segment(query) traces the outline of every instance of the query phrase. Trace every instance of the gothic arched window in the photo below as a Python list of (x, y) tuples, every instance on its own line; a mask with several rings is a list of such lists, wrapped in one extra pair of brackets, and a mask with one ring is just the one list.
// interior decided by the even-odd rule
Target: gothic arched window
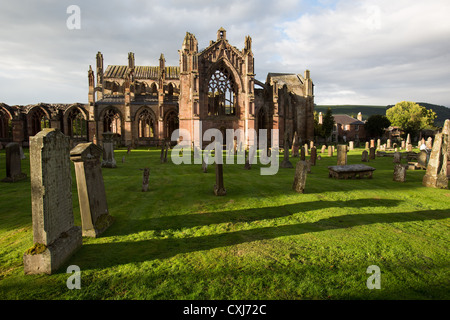
[(140, 113), (138, 123), (138, 127), (139, 137), (142, 138), (150, 138), (154, 137), (154, 121), (151, 112), (147, 109), (146, 109)]
[(6, 112), (1, 108), (0, 109), (0, 138), (7, 138), (10, 136), (11, 126), (11, 120), (9, 114)]
[(235, 102), (236, 104), (236, 97), (235, 90), (231, 75), (229, 74), (228, 70), (224, 69), (217, 69), (212, 75), (209, 82), (208, 103), (208, 115), (235, 115), (236, 113)]
[(76, 108), (74, 108), (69, 114), (67, 118), (68, 130), (68, 135), (73, 138), (86, 138), (87, 136), (86, 132), (87, 132), (86, 120), (80, 109)]
[(50, 128), (50, 122), (46, 114), (42, 108), (38, 107), (33, 113), (31, 117), (31, 123), (32, 135), (36, 135), (38, 133), (44, 128)]
[(110, 109), (105, 112), (103, 119), (104, 128), (103, 132), (110, 132), (114, 133), (121, 134), (121, 120), (120, 115), (117, 111), (113, 109)]

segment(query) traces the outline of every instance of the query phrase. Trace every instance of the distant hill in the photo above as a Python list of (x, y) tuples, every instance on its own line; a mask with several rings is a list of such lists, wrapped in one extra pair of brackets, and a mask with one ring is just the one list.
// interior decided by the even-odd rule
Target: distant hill
[[(364, 121), (370, 116), (376, 114), (380, 114), (385, 115), (387, 109), (395, 105), (382, 106), (370, 105), (315, 105), (315, 111), (325, 113), (329, 106), (332, 110), (333, 114), (346, 114), (356, 118), (357, 114), (361, 111)], [(450, 119), (450, 108), (443, 106), (422, 102), (416, 102), (420, 105), (428, 109), (432, 109), (437, 115), (437, 117), (435, 121), (435, 125), (439, 127), (443, 125), (443, 124), (446, 119)]]

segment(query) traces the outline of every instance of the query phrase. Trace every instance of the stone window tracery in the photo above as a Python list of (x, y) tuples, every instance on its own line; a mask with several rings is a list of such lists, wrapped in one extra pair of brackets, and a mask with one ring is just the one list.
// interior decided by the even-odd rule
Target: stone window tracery
[(77, 108), (74, 108), (70, 113), (67, 118), (68, 124), (68, 135), (73, 138), (86, 138), (87, 136), (86, 132), (87, 132), (86, 120), (81, 111)]
[(236, 113), (235, 103), (236, 99), (234, 84), (228, 70), (222, 68), (215, 71), (212, 75), (209, 82), (208, 99), (208, 115), (235, 115)]
[(152, 115), (149, 110), (146, 109), (140, 113), (138, 122), (139, 136), (141, 138), (150, 138), (154, 137), (154, 121)]
[(114, 133), (121, 134), (121, 121), (119, 113), (113, 109), (110, 109), (105, 112), (103, 119), (104, 128), (104, 132), (110, 132)]

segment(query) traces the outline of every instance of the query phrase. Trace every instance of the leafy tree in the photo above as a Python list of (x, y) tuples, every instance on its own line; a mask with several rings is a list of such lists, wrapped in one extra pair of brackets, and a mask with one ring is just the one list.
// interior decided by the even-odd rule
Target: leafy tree
[(380, 137), (384, 134), (384, 129), (389, 127), (391, 124), (390, 120), (384, 115), (371, 115), (367, 120), (364, 126), (367, 133), (372, 137)]
[(323, 117), (323, 121), (322, 126), (323, 133), (325, 138), (328, 138), (331, 134), (333, 130), (335, 123), (331, 108), (328, 108), (326, 113)]
[(314, 135), (317, 136), (324, 137), (323, 129), (322, 128), (322, 124), (319, 124), (319, 116), (317, 112), (315, 110), (314, 113)]
[(434, 125), (434, 121), (436, 117), (436, 113), (430, 109), (429, 110), (421, 106), (416, 103), (407, 101), (402, 101), (397, 104), (386, 111), (386, 116), (391, 121), (391, 125), (400, 127), (406, 134), (410, 133), (412, 136), (416, 135), (418, 131)]

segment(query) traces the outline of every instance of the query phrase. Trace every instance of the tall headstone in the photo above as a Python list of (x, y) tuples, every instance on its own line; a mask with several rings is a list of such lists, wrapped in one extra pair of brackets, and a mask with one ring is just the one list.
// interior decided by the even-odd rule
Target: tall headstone
[(22, 160), (26, 159), (26, 157), (23, 151), (23, 149), (21, 145), (19, 145), (20, 151), (20, 159)]
[(395, 163), (400, 164), (401, 162), (401, 153), (399, 152), (395, 152), (394, 155), (393, 159), (393, 163)]
[(326, 147), (326, 145), (322, 145), (321, 152), (322, 154), (325, 153)]
[(56, 129), (45, 128), (30, 139), (30, 165), (31, 187), (32, 219), (34, 246), (25, 252), (23, 258), (25, 274), (53, 273), (70, 258), (73, 253), (82, 245), (82, 237), (81, 228), (74, 225), (74, 220), (72, 202), (72, 181), (69, 154), (69, 138)]
[(375, 141), (376, 140), (372, 139), (370, 141), (370, 148), (375, 148)]
[(381, 139), (377, 139), (377, 149), (380, 150), (381, 144)]
[(304, 147), (305, 155), (306, 156), (310, 155), (308, 153), (308, 144), (305, 143), (303, 149)]
[(426, 141), (426, 146), (428, 149), (432, 149), (433, 147), (433, 142), (431, 137), (429, 137)]
[(307, 170), (307, 163), (304, 161), (298, 161), (296, 165), (296, 167), (293, 185), (292, 187), (296, 192), (300, 193), (304, 193), (305, 186), (306, 182)]
[(427, 168), (428, 160), (428, 155), (426, 151), (425, 150), (421, 150), (419, 154), (417, 159), (419, 167), (423, 169), (425, 169)]
[(404, 149), (402, 150), (406, 149), (406, 143), (403, 139), (401, 142), (401, 149)]
[(281, 167), (284, 168), (293, 168), (293, 166), (291, 162), (289, 160), (289, 143), (287, 139), (285, 139), (284, 146), (284, 158), (281, 164)]
[(394, 167), (394, 169), (393, 180), (399, 182), (405, 182), (406, 180), (406, 166), (404, 166), (400, 164), (396, 164)]
[(350, 151), (354, 150), (354, 141), (349, 141), (349, 149)]
[(142, 191), (142, 192), (146, 192), (148, 191), (149, 181), (149, 168), (144, 168), (143, 173)]
[(216, 196), (222, 196), (226, 195), (226, 189), (224, 188), (223, 175), (223, 164), (220, 164), (216, 163), (215, 166), (216, 179), (216, 183), (214, 186), (214, 192)]
[(110, 168), (115, 168), (117, 167), (115, 158), (114, 157), (114, 138), (116, 134), (111, 132), (105, 132), (102, 134), (103, 138), (103, 160), (101, 164), (101, 167)]
[(409, 132), (407, 135), (406, 144), (411, 144), (411, 138)]
[(375, 152), (375, 148), (373, 147), (374, 148), (370, 148), (369, 151), (369, 159), (374, 160), (376, 155)]
[(447, 165), (448, 157), (448, 139), (450, 128), (450, 120), (446, 120), (443, 129), (442, 133), (436, 134), (435, 139), (427, 167), (426, 174), (424, 175), (422, 184), (427, 187), (430, 187), (446, 189), (448, 188)]
[(311, 165), (315, 166), (316, 165), (317, 155), (317, 151), (316, 147), (313, 146), (311, 149), (311, 154), (310, 159)]
[(294, 132), (294, 136), (292, 146), (292, 156), (294, 157), (298, 157), (299, 155), (300, 144), (297, 132)]
[(112, 224), (113, 219), (109, 214), (100, 162), (100, 157), (102, 153), (102, 148), (92, 143), (80, 143), (70, 151), (70, 160), (74, 163), (78, 194), (82, 227), (82, 235), (89, 237), (97, 237), (107, 229)]
[(1, 181), (6, 182), (16, 182), (27, 178), (26, 174), (22, 172), (21, 167), (21, 162), (20, 149), (19, 144), (15, 142), (12, 142), (7, 144), (5, 148), (6, 156), (6, 177)]
[(369, 149), (370, 145), (369, 147), (369, 142), (365, 142), (365, 149)]
[(329, 146), (328, 147), (328, 156), (331, 156), (329, 157), (333, 156), (333, 149), (331, 145)]
[(301, 161), (305, 161), (306, 158), (305, 149), (306, 148), (302, 147), (300, 153), (300, 159)]
[(347, 165), (347, 146), (345, 145), (338, 145), (337, 148), (337, 165)]
[(387, 139), (386, 145), (386, 149), (391, 149), (391, 139)]
[(314, 141), (310, 141), (309, 149), (313, 148), (314, 146)]
[(202, 158), (202, 169), (203, 173), (207, 173), (208, 163), (209, 156), (206, 152)]

